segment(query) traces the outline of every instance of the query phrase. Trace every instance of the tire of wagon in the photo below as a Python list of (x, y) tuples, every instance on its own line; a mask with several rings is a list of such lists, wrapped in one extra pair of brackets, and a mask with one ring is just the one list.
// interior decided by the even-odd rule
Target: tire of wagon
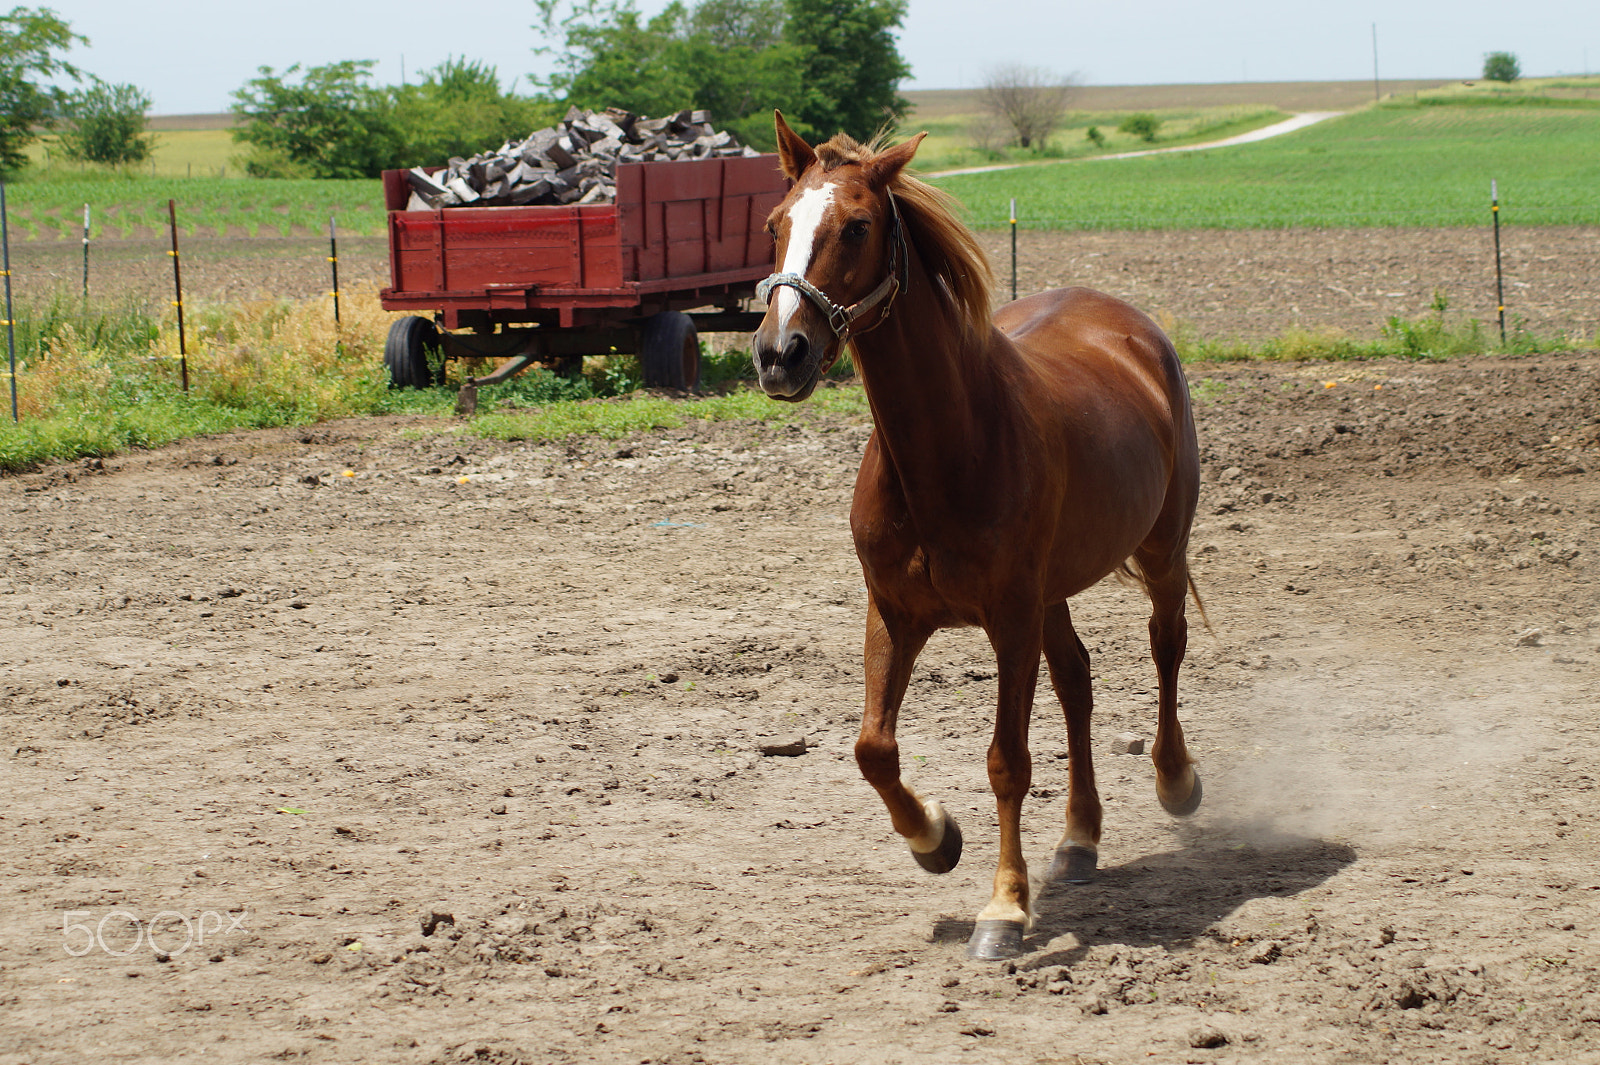
[(423, 388), (442, 383), (443, 367), (440, 361), (437, 371), (430, 368), (430, 353), (437, 361), (440, 344), (438, 331), (432, 321), (413, 315), (396, 320), (392, 325), (386, 340), (384, 360), (390, 376), (391, 388)]
[(700, 367), (700, 352), (697, 330), (692, 319), (682, 312), (663, 312), (645, 321), (641, 337), (640, 361), (646, 386), (684, 390), (692, 390), (698, 386)]

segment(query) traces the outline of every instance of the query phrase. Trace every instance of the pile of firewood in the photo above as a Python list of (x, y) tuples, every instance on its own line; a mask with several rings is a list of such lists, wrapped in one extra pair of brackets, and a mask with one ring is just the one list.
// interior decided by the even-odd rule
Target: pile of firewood
[(714, 130), (707, 110), (684, 111), (666, 118), (647, 119), (616, 108), (598, 112), (571, 108), (559, 126), (539, 130), (520, 142), (508, 142), (496, 151), (476, 155), (469, 159), (451, 158), (447, 167), (430, 173), (420, 166), (408, 172), (412, 195), (407, 209), (421, 210), (460, 206), (484, 206), (609, 203), (615, 199), (615, 178), (617, 163), (699, 159), (760, 154), (738, 142), (729, 132)]

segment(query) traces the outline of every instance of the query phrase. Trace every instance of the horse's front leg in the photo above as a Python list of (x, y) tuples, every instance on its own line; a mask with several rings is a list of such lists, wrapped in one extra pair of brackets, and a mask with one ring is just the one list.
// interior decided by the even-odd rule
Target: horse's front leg
[(997, 805), (1001, 849), (990, 902), (979, 914), (968, 947), (969, 956), (982, 959), (1002, 959), (1022, 954), (1022, 937), (1032, 923), (1031, 899), (1020, 829), (1021, 809), (1031, 783), (1031, 757), (1028, 746), (1029, 722), (1037, 679), (1042, 637), (1040, 612), (1030, 611), (1008, 620), (1004, 628), (991, 628), (989, 634), (997, 656), (999, 696), (994, 732), (987, 758), (988, 775)]
[(926, 802), (901, 780), (896, 729), (898, 714), (916, 659), (933, 629), (881, 610), (876, 598), (869, 593), (864, 660), (866, 688), (865, 707), (855, 754), (863, 778), (877, 791), (889, 812), (894, 830), (906, 839), (918, 864), (932, 873), (946, 873), (955, 867), (962, 851), (962, 836), (956, 823), (935, 800)]

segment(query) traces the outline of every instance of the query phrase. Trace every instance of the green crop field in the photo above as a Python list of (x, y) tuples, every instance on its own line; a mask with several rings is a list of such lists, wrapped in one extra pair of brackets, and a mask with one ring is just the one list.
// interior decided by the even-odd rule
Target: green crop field
[(296, 231), (324, 232), (330, 216), (336, 216), (340, 232), (364, 235), (383, 233), (382, 187), (378, 180), (343, 181), (209, 178), (132, 178), (86, 174), (69, 179), (59, 174), (49, 180), (20, 182), (7, 187), (12, 239), (54, 240), (82, 238), (83, 205), (90, 204), (92, 235), (95, 240), (124, 238), (165, 232), (168, 225), (168, 200), (175, 200), (180, 231), (192, 236), (198, 230), (225, 236), (291, 235)]
[(1004, 226), (1010, 197), (1017, 197), (1020, 224), (1033, 228), (1124, 229), (1443, 226), (1481, 224), (1488, 215), (1491, 178), (1498, 182), (1504, 220), (1523, 225), (1600, 223), (1600, 101), (1573, 94), (1565, 96), (1450, 92), (1393, 101), (1327, 121), (1296, 134), (1239, 147), (1120, 160), (1088, 160), (945, 178), (936, 182), (967, 205), (969, 225)]

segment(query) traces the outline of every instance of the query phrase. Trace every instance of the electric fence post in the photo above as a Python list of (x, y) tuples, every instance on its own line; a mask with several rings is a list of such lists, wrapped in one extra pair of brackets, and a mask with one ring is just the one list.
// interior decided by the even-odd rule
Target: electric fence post
[(340, 301), (336, 231), (336, 220), (334, 216), (330, 216), (328, 230), (329, 234), (330, 250), (329, 263), (331, 264), (333, 309), (336, 327), (340, 326)]
[(1014, 302), (1018, 296), (1017, 259), (1017, 224), (1016, 197), (1011, 197), (1010, 203), (1011, 272), (1011, 297)]
[(175, 200), (169, 198), (169, 222), (171, 238), (171, 248), (169, 253), (172, 257), (173, 262), (177, 317), (180, 352), (180, 362), (183, 390), (186, 394), (189, 390), (189, 377), (186, 354), (186, 343), (181, 282), (181, 275), (175, 207)]
[(1505, 312), (1501, 256), (1500, 223), (1497, 184), (1496, 179), (1491, 179), (1491, 210), (1493, 219), (1498, 323), (1502, 346), (1506, 345)]
[(82, 242), (83, 262), (82, 295), (86, 311), (89, 292), (89, 272), (90, 250), (91, 214), (90, 204), (85, 203), (83, 214), (83, 231)]

